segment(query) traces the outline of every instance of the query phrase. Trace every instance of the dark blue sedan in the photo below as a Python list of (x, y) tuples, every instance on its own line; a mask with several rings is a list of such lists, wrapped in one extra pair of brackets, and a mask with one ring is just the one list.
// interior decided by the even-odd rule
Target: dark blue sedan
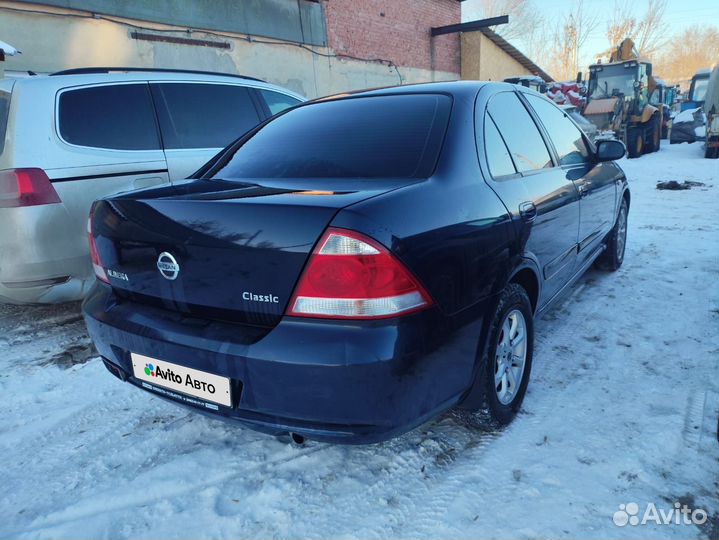
[(236, 141), (188, 181), (178, 185), (117, 195), (95, 202), (89, 224), (91, 253), (98, 280), (83, 306), (88, 329), (109, 371), (122, 380), (167, 399), (269, 432), (347, 443), (378, 441), (402, 433), (455, 406), (474, 409), (486, 406), (499, 423), (510, 423), (523, 402), (532, 362), (534, 316), (546, 309), (592, 264), (615, 271), (623, 262), (630, 197), (624, 172), (612, 161), (624, 155), (622, 142), (601, 140), (596, 147), (563, 111), (534, 91), (503, 83), (455, 82), (389, 88), (317, 100), (285, 111)]

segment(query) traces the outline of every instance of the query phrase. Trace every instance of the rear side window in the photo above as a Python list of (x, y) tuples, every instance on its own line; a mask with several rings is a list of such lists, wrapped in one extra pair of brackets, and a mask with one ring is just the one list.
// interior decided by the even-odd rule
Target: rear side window
[(69, 143), (82, 146), (120, 150), (147, 150), (160, 149), (160, 145), (152, 102), (147, 83), (140, 84), (110, 85), (64, 91), (59, 98), (59, 131), (62, 138)]
[(261, 121), (247, 87), (234, 85), (186, 83), (166, 83), (151, 85), (158, 111), (158, 116), (165, 149), (210, 148), (223, 148), (254, 127)]
[(584, 164), (589, 161), (589, 152), (581, 132), (569, 118), (567, 118), (566, 114), (544, 98), (531, 95), (526, 95), (527, 99), (547, 131), (557, 151), (560, 165), (573, 165)]
[(495, 178), (510, 175), (514, 175), (516, 171), (508, 150), (495, 124), (489, 115), (486, 113), (484, 123), (484, 140), (487, 159), (491, 175)]
[(517, 96), (512, 92), (504, 92), (496, 95), (492, 98), (487, 109), (501, 134), (512, 156), (514, 162), (519, 172), (525, 172), (553, 166), (549, 152), (536, 125), (526, 109)]
[(6, 134), (8, 120), (11, 94), (8, 92), (0, 91), (0, 154), (3, 154)]
[(287, 95), (272, 91), (260, 89), (259, 91), (266, 103), (272, 115), (276, 114), (288, 108), (298, 104), (301, 101)]
[(447, 126), (451, 107), (451, 98), (445, 95), (423, 94), (405, 94), (401, 95), (354, 98), (317, 102), (291, 110), (271, 121), (240, 147), (225, 166), (213, 176), (224, 179), (245, 178), (424, 178), (433, 174)]

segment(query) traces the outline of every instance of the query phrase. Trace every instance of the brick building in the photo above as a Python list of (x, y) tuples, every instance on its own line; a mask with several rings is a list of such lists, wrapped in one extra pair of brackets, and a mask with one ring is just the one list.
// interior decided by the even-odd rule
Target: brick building
[(329, 47), (337, 54), (368, 58), (386, 58), (399, 66), (416, 68), (433, 72), (451, 73), (458, 79), (460, 72), (460, 45), (459, 34), (442, 35), (432, 38), (430, 34), (431, 28), (459, 23), (461, 18), (461, 2), (456, 0), (368, 0), (359, 2), (355, 0), (323, 0), (326, 16)]

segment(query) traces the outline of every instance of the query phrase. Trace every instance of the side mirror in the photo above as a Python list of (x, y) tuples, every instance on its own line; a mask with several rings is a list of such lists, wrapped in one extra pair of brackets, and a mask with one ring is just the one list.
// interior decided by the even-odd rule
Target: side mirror
[(613, 139), (608, 140), (601, 140), (597, 142), (596, 158), (598, 162), (603, 162), (612, 161), (620, 159), (625, 155), (626, 151), (625, 145), (621, 141)]

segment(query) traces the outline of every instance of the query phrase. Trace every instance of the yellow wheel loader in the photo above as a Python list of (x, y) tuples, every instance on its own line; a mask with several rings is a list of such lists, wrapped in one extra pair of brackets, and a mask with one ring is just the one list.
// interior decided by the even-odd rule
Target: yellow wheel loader
[(656, 82), (652, 75), (652, 63), (641, 61), (632, 40), (627, 37), (612, 54), (608, 63), (598, 63), (590, 66), (587, 96), (587, 103), (583, 112), (584, 116), (598, 127), (600, 134), (610, 132), (625, 143), (629, 158), (638, 157), (645, 153), (656, 151), (660, 148), (662, 124), (662, 109), (650, 104), (649, 97), (656, 86)]

